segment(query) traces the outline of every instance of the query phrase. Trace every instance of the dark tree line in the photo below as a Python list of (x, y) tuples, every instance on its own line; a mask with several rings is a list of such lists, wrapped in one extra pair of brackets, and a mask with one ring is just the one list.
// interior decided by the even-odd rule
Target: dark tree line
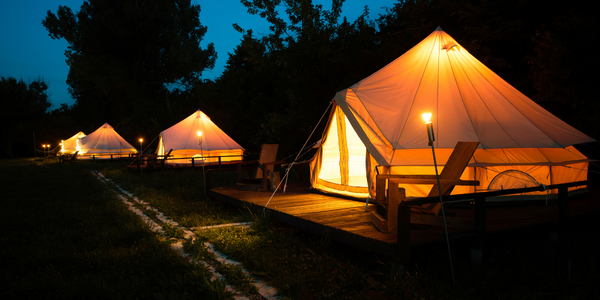
[[(250, 14), (266, 19), (271, 25), (269, 34), (259, 37), (251, 30), (232, 24), (240, 34), (240, 42), (229, 55), (224, 73), (214, 81), (202, 79), (202, 71), (213, 67), (216, 56), (212, 43), (203, 50), (199, 45), (207, 29), (199, 21), (200, 7), (185, 0), (161, 1), (89, 1), (85, 2), (77, 14), (61, 5), (55, 15), (50, 10), (43, 24), (53, 38), (64, 38), (70, 44), (65, 55), (70, 68), (68, 81), (71, 93), (77, 100), (72, 107), (64, 107), (46, 114), (47, 134), (58, 139), (69, 137), (80, 130), (88, 133), (108, 121), (129, 141), (143, 135), (147, 141), (199, 108), (208, 114), (216, 124), (247, 149), (255, 150), (263, 143), (280, 143), (282, 156), (298, 151), (321, 117), (335, 93), (363, 79), (404, 53), (440, 26), (480, 60), (509, 83), (562, 119), (594, 138), (600, 137), (599, 110), (594, 81), (598, 78), (593, 46), (596, 36), (593, 10), (581, 3), (534, 0), (419, 0), (391, 2), (385, 13), (371, 17), (368, 5), (356, 20), (341, 17), (344, 0), (333, 0), (331, 9), (327, 10), (309, 0), (240, 0)], [(322, 132), (322, 125), (311, 140), (316, 141)]]
[[(460, 0), (398, 1), (389, 7), (384, 14), (369, 22), (367, 6), (362, 16), (352, 21), (341, 19), (339, 13), (344, 1), (333, 1), (332, 9), (327, 11), (309, 1), (287, 0), (278, 1), (244, 0), (249, 12), (267, 19), (272, 25), (271, 34), (258, 38), (249, 31), (238, 28), (244, 35), (242, 41), (229, 57), (227, 69), (210, 90), (219, 93), (204, 99), (201, 92), (191, 95), (201, 99), (204, 107), (227, 116), (231, 132), (240, 132), (245, 144), (272, 142), (281, 143), (288, 152), (300, 149), (335, 93), (370, 75), (410, 49), (440, 26), (480, 60), (508, 82), (564, 120), (592, 137), (600, 137), (600, 126), (595, 115), (599, 112), (593, 82), (599, 77), (595, 71), (599, 61), (587, 50), (596, 36), (593, 12), (583, 4), (534, 0), (509, 0), (479, 1)], [(278, 15), (272, 3), (284, 6), (286, 17)], [(224, 109), (211, 99), (219, 98), (231, 104)], [(235, 121), (250, 125), (239, 130)], [(231, 106), (239, 108), (240, 113), (231, 110)]]
[(212, 42), (204, 49), (199, 46), (208, 28), (199, 24), (200, 6), (191, 4), (191, 0), (151, 1), (119, 0), (90, 0), (84, 2), (79, 11), (75, 13), (68, 7), (60, 6), (55, 14), (49, 11), (42, 23), (53, 39), (65, 39), (69, 45), (66, 53), (66, 61), (70, 68), (67, 81), (70, 93), (76, 100), (73, 110), (79, 121), (79, 128), (71, 128), (74, 134), (80, 130), (88, 133), (107, 122), (127, 136), (146, 136), (155, 135), (163, 129), (163, 125), (176, 119), (179, 115), (170, 116), (169, 106), (173, 103), (171, 99), (173, 87), (187, 89), (196, 85), (204, 69), (213, 67), (217, 56)]
[(35, 134), (35, 130), (43, 126), (47, 110), (51, 105), (48, 101), (47, 88), (47, 84), (40, 78), (28, 83), (11, 77), (0, 77), (0, 133), (2, 136), (2, 153), (9, 157), (14, 157), (13, 148), (18, 148), (20, 153), (27, 150), (26, 156), (34, 155), (32, 143)]

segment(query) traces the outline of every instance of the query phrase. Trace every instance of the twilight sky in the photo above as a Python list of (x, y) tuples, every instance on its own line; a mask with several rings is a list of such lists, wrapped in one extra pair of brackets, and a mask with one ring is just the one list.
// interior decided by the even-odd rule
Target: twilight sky
[[(57, 109), (61, 103), (73, 104), (74, 102), (67, 90), (66, 80), (68, 72), (64, 54), (68, 44), (63, 40), (54, 40), (49, 37), (47, 31), (41, 23), (49, 10), (56, 14), (59, 5), (68, 6), (76, 13), (80, 10), (83, 0), (20, 0), (18, 1), (0, 1), (0, 76), (22, 79), (27, 82), (40, 77), (49, 84), (49, 99), (53, 105), (51, 109)], [(237, 22), (243, 29), (253, 29), (254, 35), (268, 34), (268, 23), (258, 16), (253, 16), (247, 13), (246, 8), (237, 0), (196, 0), (191, 3), (201, 5), (200, 21), (202, 25), (208, 27), (208, 31), (201, 44), (202, 48), (211, 42), (215, 44), (218, 57), (214, 69), (203, 72), (203, 78), (212, 79), (219, 77), (223, 70), (229, 53), (239, 44), (242, 35), (233, 29), (232, 24)], [(381, 7), (391, 7), (397, 0), (346, 0), (343, 7), (342, 16), (346, 16), (350, 22), (354, 21), (362, 12), (365, 5), (369, 6), (371, 20), (375, 19), (381, 14), (385, 12)], [(331, 0), (312, 0), (316, 4), (322, 4), (324, 9), (329, 10), (331, 6)]]

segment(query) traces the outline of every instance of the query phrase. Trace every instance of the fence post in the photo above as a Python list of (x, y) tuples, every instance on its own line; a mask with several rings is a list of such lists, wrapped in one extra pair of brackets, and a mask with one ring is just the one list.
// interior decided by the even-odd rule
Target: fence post
[(210, 169), (202, 176), (205, 176), (205, 190), (207, 191), (212, 189), (212, 173)]
[(564, 186), (562, 186), (558, 188), (559, 194), (558, 192), (559, 204), (559, 222), (561, 230), (560, 231), (561, 235), (565, 235), (566, 237), (566, 230), (567, 232), (569, 214), (568, 195), (568, 187)]
[(474, 225), (475, 223), (475, 239), (476, 239), (474, 247), (471, 248), (471, 262), (477, 265), (482, 262), (483, 252), (484, 247), (485, 249), (486, 229), (486, 205), (484, 196), (475, 196)]
[(567, 276), (569, 283), (571, 280), (571, 263), (568, 251), (568, 247), (569, 241), (568, 242), (569, 223), (569, 215), (568, 192), (568, 186), (562, 186), (558, 188), (559, 214), (559, 219), (558, 223), (559, 227), (558, 234), (559, 232), (559, 249), (561, 258), (566, 261), (566, 266)]
[(195, 168), (195, 159), (193, 156), (191, 159), (192, 168)]
[(218, 168), (221, 168), (221, 156), (219, 156), (218, 159)]
[(399, 263), (403, 265), (409, 262), (410, 256), (410, 229), (411, 225), (410, 221), (411, 215), (411, 211), (410, 206), (402, 204), (398, 205), (397, 218), (397, 234), (398, 256)]

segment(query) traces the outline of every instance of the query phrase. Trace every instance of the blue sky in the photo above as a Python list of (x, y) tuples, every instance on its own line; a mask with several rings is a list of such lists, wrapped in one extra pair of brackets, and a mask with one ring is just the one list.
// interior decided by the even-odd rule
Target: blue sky
[[(0, 77), (13, 77), (27, 81), (32, 81), (39, 77), (49, 84), (49, 98), (53, 105), (52, 109), (58, 108), (61, 103), (71, 105), (75, 102), (68, 93), (66, 82), (68, 67), (65, 62), (64, 52), (67, 48), (67, 43), (63, 40), (54, 40), (49, 37), (48, 33), (41, 23), (49, 9), (55, 14), (59, 5), (71, 7), (74, 12), (78, 12), (84, 0), (21, 0), (17, 1), (0, 1)], [(195, 4), (200, 4), (201, 8), (200, 18), (201, 24), (208, 27), (208, 31), (201, 45), (205, 46), (210, 42), (214, 43), (218, 56), (214, 70), (206, 70), (203, 74), (203, 78), (213, 79), (219, 76), (222, 72), (228, 56), (243, 37), (233, 29), (232, 24), (237, 22), (243, 29), (252, 29), (256, 35), (268, 34), (268, 23), (258, 16), (249, 15), (239, 0), (211, 0), (209, 1), (191, 1)], [(354, 21), (362, 12), (365, 5), (369, 6), (371, 19), (375, 19), (385, 11), (380, 7), (391, 7), (397, 0), (346, 0), (343, 8), (342, 15), (347, 17), (349, 21)], [(326, 10), (331, 8), (331, 1), (318, 0), (312, 2), (322, 4)]]

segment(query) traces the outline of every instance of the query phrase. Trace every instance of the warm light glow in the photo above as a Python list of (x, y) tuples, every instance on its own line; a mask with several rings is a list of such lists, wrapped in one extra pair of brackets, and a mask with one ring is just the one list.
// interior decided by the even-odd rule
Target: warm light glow
[(432, 113), (425, 113), (423, 114), (422, 115), (422, 116), (426, 124), (431, 123), (431, 119)]
[(200, 138), (202, 136), (202, 132), (200, 131), (198, 131), (197, 134)]
[(143, 138), (141, 138), (139, 140), (141, 144), (143, 142)]

